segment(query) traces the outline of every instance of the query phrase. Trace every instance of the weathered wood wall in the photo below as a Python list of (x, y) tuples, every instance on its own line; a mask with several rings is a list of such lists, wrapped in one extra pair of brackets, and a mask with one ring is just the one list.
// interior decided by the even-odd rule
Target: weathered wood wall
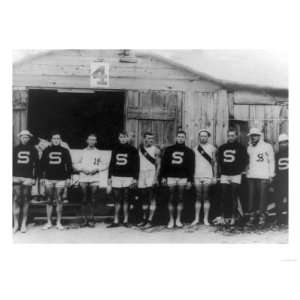
[(136, 146), (141, 142), (141, 137), (145, 131), (152, 131), (155, 137), (155, 143), (163, 147), (172, 144), (174, 141), (176, 130), (182, 126), (182, 114), (183, 92), (171, 91), (133, 90), (129, 90), (127, 96), (127, 103), (126, 114), (127, 116), (126, 127), (129, 133), (132, 137)]
[(120, 62), (120, 57), (117, 50), (63, 50), (54, 52), (34, 58), (30, 61), (15, 65), (13, 69), (13, 97), (14, 105), (13, 122), (14, 144), (17, 140), (16, 134), (27, 126), (27, 109), (28, 95), (26, 89), (31, 88), (56, 89), (90, 89), (90, 63), (96, 61), (104, 61), (110, 64), (110, 89), (121, 89), (127, 92), (126, 108), (124, 113), (126, 128), (134, 138), (135, 145), (139, 144), (142, 133), (147, 130), (153, 131), (156, 137), (156, 143), (164, 146), (173, 143), (176, 131), (180, 126), (187, 131), (187, 144), (194, 147), (198, 141), (198, 133), (201, 128), (208, 128), (212, 134), (211, 142), (218, 146), (225, 142), (229, 124), (231, 120), (246, 121), (249, 127), (256, 126), (264, 130), (267, 139), (275, 143), (279, 133), (288, 131), (287, 99), (246, 91), (228, 91), (209, 80), (200, 79), (198, 75), (149, 56), (137, 57), (137, 63), (128, 63)]
[(137, 56), (137, 63), (128, 63), (120, 62), (120, 56), (117, 50), (60, 50), (36, 58), (29, 62), (18, 64), (14, 67), (13, 74), (13, 86), (21, 86), (49, 88), (90, 88), (90, 63), (97, 61), (103, 61), (109, 63), (110, 67), (110, 85), (109, 89), (116, 89), (137, 90), (141, 89), (162, 90), (195, 90), (212, 91), (218, 89), (219, 86), (206, 80), (200, 80), (198, 76), (192, 73), (167, 64), (155, 58), (148, 56)]

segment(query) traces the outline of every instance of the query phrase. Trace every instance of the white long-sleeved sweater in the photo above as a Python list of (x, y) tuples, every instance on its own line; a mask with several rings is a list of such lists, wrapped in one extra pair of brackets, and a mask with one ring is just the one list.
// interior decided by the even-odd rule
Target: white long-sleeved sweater
[(250, 143), (247, 150), (249, 157), (249, 166), (247, 174), (247, 178), (268, 179), (275, 176), (275, 166), (274, 151), (272, 145), (262, 140), (260, 140), (255, 146)]

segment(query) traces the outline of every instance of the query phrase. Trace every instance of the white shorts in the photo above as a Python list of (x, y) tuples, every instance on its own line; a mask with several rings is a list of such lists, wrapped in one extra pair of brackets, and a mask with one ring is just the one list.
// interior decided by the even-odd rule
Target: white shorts
[(66, 184), (66, 180), (52, 180), (46, 179), (45, 182), (45, 186), (47, 186), (49, 188), (55, 187), (56, 188), (65, 188)]
[(172, 177), (168, 177), (167, 180), (167, 185), (169, 186), (173, 186), (177, 185), (179, 186), (183, 186), (187, 184), (187, 178), (182, 178)]
[(18, 184), (26, 186), (33, 186), (34, 179), (33, 178), (19, 177), (15, 177), (14, 175), (13, 180), (13, 184)]
[(232, 183), (241, 184), (241, 180), (242, 178), (241, 174), (237, 174), (239, 175), (221, 175), (220, 179), (220, 183), (223, 184), (228, 184)]
[(138, 182), (138, 188), (145, 188), (152, 187), (154, 185), (154, 181), (156, 172), (155, 170), (140, 170)]
[(124, 188), (128, 187), (132, 184), (133, 178), (131, 177), (122, 177), (112, 176), (112, 188)]
[(212, 178), (208, 177), (195, 177), (194, 180), (195, 185), (200, 185), (205, 184), (203, 185), (208, 185), (212, 184)]

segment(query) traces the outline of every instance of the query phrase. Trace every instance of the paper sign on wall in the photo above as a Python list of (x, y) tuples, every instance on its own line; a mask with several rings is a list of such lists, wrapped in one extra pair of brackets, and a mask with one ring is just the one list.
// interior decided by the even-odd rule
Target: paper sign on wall
[(109, 87), (109, 65), (108, 63), (100, 62), (95, 62), (91, 64), (90, 83), (91, 87), (98, 88), (104, 88)]

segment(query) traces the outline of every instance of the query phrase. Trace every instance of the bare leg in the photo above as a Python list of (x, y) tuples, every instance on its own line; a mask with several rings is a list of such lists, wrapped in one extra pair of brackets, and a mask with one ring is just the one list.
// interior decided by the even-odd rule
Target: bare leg
[(91, 196), (90, 213), (90, 218), (92, 223), (89, 225), (94, 226), (95, 224), (95, 216), (96, 200), (97, 202), (96, 196), (98, 187), (96, 186), (90, 186), (91, 192)]
[(174, 201), (176, 189), (176, 186), (169, 186), (169, 194), (170, 192), (168, 205), (169, 215), (169, 222), (167, 227), (169, 228), (173, 228), (175, 223), (174, 216)]
[(210, 225), (209, 220), (210, 205), (209, 194), (209, 189), (210, 185), (208, 184), (204, 184), (203, 187), (203, 194), (204, 206), (203, 204), (204, 212), (204, 225)]
[(29, 208), (30, 199), (31, 193), (31, 186), (23, 186), (23, 202), (22, 219), (21, 232), (24, 233), (26, 233), (27, 229), (26, 225), (27, 225), (28, 212)]
[(63, 205), (63, 197), (65, 188), (56, 188), (57, 202), (56, 208), (57, 216), (57, 220), (56, 225), (57, 229), (62, 230), (64, 229), (61, 222), (62, 217)]
[(197, 184), (196, 187), (196, 193), (195, 210), (195, 216), (194, 220), (191, 225), (193, 226), (197, 225), (200, 221), (201, 202), (202, 200), (202, 184)]
[(124, 224), (128, 224), (129, 212), (129, 188), (124, 188), (123, 191), (123, 209), (124, 217), (123, 222)]
[(149, 212), (148, 221), (151, 222), (153, 221), (153, 219), (156, 209), (156, 198), (155, 200), (153, 190), (152, 187), (149, 191), (149, 202), (150, 200)]
[(86, 183), (80, 183), (81, 188), (82, 192), (82, 198), (81, 207), (83, 222), (84, 223), (80, 225), (82, 226), (87, 225), (88, 217), (87, 206), (88, 198), (87, 200), (88, 184)]
[(114, 219), (114, 223), (117, 224), (119, 223), (119, 215), (121, 207), (121, 189), (119, 188), (113, 188), (112, 190), (115, 203)]
[(176, 225), (178, 227), (183, 227), (183, 225), (181, 219), (183, 208), (183, 201), (185, 186), (180, 185), (179, 187), (178, 185), (178, 199), (177, 208)]
[(19, 229), (19, 222), (20, 212), (21, 194), (21, 185), (13, 185), (13, 214), (14, 226), (13, 231), (14, 233), (18, 231)]
[(53, 209), (53, 202), (55, 190), (53, 186), (45, 186), (45, 193), (47, 202), (46, 209), (47, 218), (47, 222), (44, 226), (43, 229), (48, 229), (52, 227), (52, 223), (51, 221)]

